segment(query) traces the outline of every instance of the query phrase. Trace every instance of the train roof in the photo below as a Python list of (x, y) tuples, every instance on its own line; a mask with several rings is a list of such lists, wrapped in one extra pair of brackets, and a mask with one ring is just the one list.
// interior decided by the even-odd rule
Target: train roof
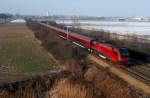
[(40, 23), (40, 24), (52, 29), (66, 34), (68, 32), (64, 30), (50, 25), (44, 23)]
[(117, 45), (113, 45), (112, 43), (105, 41), (94, 41), (98, 44), (102, 44), (106, 46), (104, 47), (114, 48), (118, 48), (119, 49), (124, 48), (126, 47), (121, 47)]
[(84, 36), (86, 36), (86, 38), (89, 38), (91, 40), (95, 40), (95, 42), (96, 42), (107, 45), (108, 47), (117, 48), (123, 48), (116, 45), (113, 45), (113, 43), (103, 40), (97, 39), (94, 37), (89, 35), (89, 36), (85, 34), (79, 33), (81, 32), (76, 32), (76, 34)]
[(116, 45), (114, 45), (111, 43), (107, 42), (103, 40), (99, 40), (94, 38), (90, 36), (83, 35), (79, 33), (76, 33), (70, 32), (79, 38), (81, 38), (85, 40), (89, 40), (89, 41), (93, 40), (98, 44), (102, 44), (106, 46), (104, 47), (117, 48), (123, 48)]
[(72, 32), (70, 33), (76, 36), (76, 37), (85, 39), (86, 40), (91, 40), (89, 41), (94, 40), (95, 40), (93, 37), (87, 36), (82, 35), (82, 34)]

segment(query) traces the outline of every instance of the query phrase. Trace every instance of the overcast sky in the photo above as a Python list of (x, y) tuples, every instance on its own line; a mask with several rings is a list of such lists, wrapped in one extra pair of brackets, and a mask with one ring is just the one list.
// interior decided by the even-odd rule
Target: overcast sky
[(3, 12), (16, 13), (27, 14), (46, 15), (46, 13), (48, 10), (51, 15), (55, 14), (64, 15), (77, 15), (100, 16), (150, 16), (150, 0), (1, 0), (0, 3), (0, 13)]

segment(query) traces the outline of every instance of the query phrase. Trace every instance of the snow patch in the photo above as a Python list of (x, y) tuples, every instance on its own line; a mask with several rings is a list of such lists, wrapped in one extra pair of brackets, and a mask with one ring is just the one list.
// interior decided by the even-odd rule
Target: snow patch
[(27, 22), (23, 19), (18, 19), (11, 21), (11, 23), (25, 23)]

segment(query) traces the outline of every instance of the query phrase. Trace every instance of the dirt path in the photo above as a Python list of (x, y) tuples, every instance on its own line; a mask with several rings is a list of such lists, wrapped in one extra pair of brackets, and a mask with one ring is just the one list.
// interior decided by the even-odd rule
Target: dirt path
[(124, 80), (129, 83), (129, 84), (133, 86), (137, 89), (144, 92), (145, 93), (149, 94), (150, 96), (150, 86), (149, 86), (142, 82), (136, 79), (129, 75), (114, 67), (99, 59), (91, 55), (88, 57), (88, 58), (93, 61), (94, 61), (100, 65), (101, 66), (108, 69), (109, 71), (115, 74), (120, 78)]

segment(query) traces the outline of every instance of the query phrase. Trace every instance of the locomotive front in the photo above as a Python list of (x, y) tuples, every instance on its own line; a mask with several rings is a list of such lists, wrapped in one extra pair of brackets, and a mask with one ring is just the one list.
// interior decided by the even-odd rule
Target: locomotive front
[(127, 49), (125, 48), (120, 48), (119, 51), (120, 56), (119, 54), (120, 61), (119, 62), (123, 64), (127, 64), (129, 59), (129, 53)]

